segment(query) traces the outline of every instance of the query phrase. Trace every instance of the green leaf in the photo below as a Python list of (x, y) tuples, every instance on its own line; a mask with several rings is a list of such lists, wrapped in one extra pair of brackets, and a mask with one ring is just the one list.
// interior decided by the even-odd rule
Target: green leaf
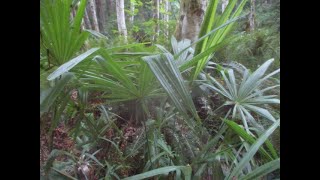
[(173, 58), (170, 54), (166, 53), (163, 55), (147, 56), (142, 58), (148, 63), (150, 68), (172, 101), (176, 107), (182, 114), (185, 118), (184, 119), (190, 128), (192, 129), (196, 128), (193, 120), (190, 120), (190, 117), (188, 113), (191, 113), (195, 119), (199, 122), (200, 120), (197, 113), (189, 91), (185, 84), (185, 83)]
[(89, 157), (89, 158), (93, 160), (99, 165), (102, 167), (104, 167), (104, 165), (93, 155), (86, 153), (84, 154)]
[(91, 34), (95, 37), (103, 39), (106, 39), (107, 41), (108, 37), (99, 32), (89, 29), (85, 29), (85, 31), (89, 32)]
[(156, 169), (143, 173), (129, 177), (122, 179), (125, 180), (139, 180), (148, 178), (153, 177), (158, 175), (167, 174), (170, 172), (180, 170), (183, 172), (185, 179), (186, 180), (191, 180), (191, 176), (192, 170), (190, 166), (166, 166), (168, 167), (164, 167)]
[(47, 92), (44, 92), (43, 96), (40, 99), (40, 112), (44, 112), (48, 110), (55, 101), (58, 96), (60, 95), (64, 88), (67, 84), (70, 80), (71, 81), (74, 76), (70, 73), (67, 73), (63, 75), (61, 79), (56, 82), (55, 86), (47, 90)]
[(258, 138), (256, 142), (252, 145), (248, 151), (243, 157), (239, 163), (232, 171), (228, 177), (225, 179), (230, 180), (234, 178), (234, 177), (238, 177), (238, 176), (242, 170), (253, 157), (260, 147), (268, 138), (280, 124), (280, 120), (278, 120), (267, 130)]
[(121, 154), (122, 156), (122, 153), (117, 144), (112, 141), (108, 139), (103, 137), (100, 137), (98, 138), (106, 141), (112, 144), (114, 146), (112, 147), (116, 147), (115, 148), (120, 156)]
[(280, 71), (279, 69), (265, 76), (264, 75), (273, 60), (272, 59), (267, 61), (253, 73), (249, 75), (249, 70), (242, 65), (243, 72), (239, 72), (242, 74), (242, 79), (239, 84), (235, 81), (237, 80), (232, 69), (227, 69), (226, 72), (223, 68), (218, 70), (221, 74), (224, 81), (224, 85), (219, 81), (213, 77), (208, 74), (204, 75), (202, 72), (201, 77), (206, 82), (200, 87), (205, 87), (210, 89), (226, 97), (227, 99), (225, 103), (221, 107), (225, 106), (229, 106), (229, 110), (226, 116), (228, 116), (232, 111), (232, 119), (240, 117), (247, 132), (251, 132), (248, 125), (251, 125), (259, 130), (263, 130), (263, 127), (256, 121), (251, 113), (255, 113), (262, 117), (274, 122), (276, 121), (275, 119), (269, 111), (263, 107), (258, 107), (267, 104), (280, 104), (280, 100), (275, 98), (278, 95), (264, 95), (263, 93), (274, 88), (279, 87), (279, 85), (268, 87), (261, 90), (259, 89), (264, 81)]
[(66, 97), (69, 95), (67, 94), (63, 96), (61, 101), (60, 101), (58, 106), (54, 107), (57, 109), (54, 110), (53, 117), (52, 119), (50, 128), (48, 133), (50, 138), (53, 131), (58, 125), (61, 119), (63, 113), (65, 109), (69, 102), (69, 97)]
[(47, 175), (48, 173), (52, 167), (53, 165), (53, 163), (56, 157), (57, 158), (59, 156), (65, 155), (71, 158), (73, 162), (76, 162), (76, 158), (71, 154), (65, 151), (59, 150), (53, 149), (55, 150), (52, 150), (48, 158), (44, 168)]
[[(211, 1), (210, 1), (205, 12), (204, 20), (203, 20), (200, 31), (199, 36), (200, 38), (207, 34), (211, 29), (212, 29), (216, 13), (217, 8), (219, 1), (220, 0), (213, 0)], [(195, 54), (197, 54), (201, 53), (204, 49), (206, 45), (208, 38), (207, 38), (203, 41), (199, 42), (196, 46), (195, 50)]]
[(55, 168), (51, 168), (54, 170), (65, 177), (67, 177), (69, 179), (74, 180), (78, 180), (65, 172), (59, 170)]
[(152, 163), (153, 163), (158, 159), (165, 155), (166, 153), (167, 152), (162, 152), (154, 156), (148, 161), (147, 162), (144, 167), (143, 172), (148, 170), (150, 168), (151, 164)]
[(193, 179), (198, 180), (202, 179), (200, 178), (203, 177), (202, 175), (207, 168), (207, 163), (205, 163), (201, 164), (201, 165), (198, 169), (193, 178)]
[(227, 130), (227, 126), (225, 125), (223, 125), (219, 130), (215, 136), (211, 139), (208, 140), (208, 144), (207, 142), (205, 146), (204, 144), (204, 148), (201, 151), (196, 158), (196, 159), (201, 160), (205, 157), (208, 152), (210, 148), (214, 148), (218, 143), (220, 138), (221, 138), (222, 134)]
[(268, 149), (273, 157), (274, 159), (279, 158), (279, 157), (276, 150), (273, 145), (270, 141), (271, 140), (266, 140), (265, 144)]
[(81, 25), (82, 19), (86, 5), (86, 0), (81, 0), (75, 17), (71, 23), (70, 21), (71, 7), (73, 2), (70, 0), (57, 0), (53, 1), (49, 0), (42, 0), (40, 8), (40, 25), (41, 47), (47, 54), (49, 63), (53, 65), (61, 65), (74, 56), (80, 49), (88, 37), (89, 33), (81, 31)]
[(81, 0), (79, 5), (78, 8), (76, 15), (73, 22), (73, 27), (72, 25), (74, 32), (78, 32), (76, 31), (80, 32), (77, 30), (80, 29), (83, 16), (84, 16), (85, 9), (87, 4), (87, 0)]
[(232, 38), (229, 38), (222, 42), (214, 45), (208, 48), (204, 51), (198, 54), (191, 59), (192, 60), (187, 61), (180, 65), (180, 67), (179, 67), (181, 71), (184, 71), (190, 68), (195, 65), (201, 60), (206, 57), (210, 55), (214, 52), (225, 46), (228, 42), (230, 42)]
[[(256, 138), (255, 138), (249, 134), (236, 123), (232, 121), (228, 120), (224, 120), (225, 122), (228, 126), (230, 128), (237, 134), (247, 142), (250, 144), (253, 144), (256, 140)], [(260, 147), (259, 152), (266, 158), (270, 160), (273, 160), (273, 157), (262, 147)]]
[(187, 50), (194, 45), (202, 41), (207, 37), (211, 35), (220, 29), (238, 20), (239, 19), (243, 18), (244, 17), (246, 16), (239, 16), (239, 17), (229, 20), (224, 24), (223, 24), (220, 26), (212, 30), (207, 34), (200, 38), (196, 41), (194, 42), (190, 45), (181, 51), (179, 52), (181, 53), (176, 54), (175, 57), (181, 56), (179, 55), (181, 54), (186, 50)]
[[(236, 20), (244, 16), (239, 16), (242, 11), (243, 7), (247, 0), (241, 0), (240, 4), (235, 11), (234, 8), (238, 0), (231, 0), (228, 4), (225, 10), (222, 14), (219, 20), (215, 20), (215, 13), (218, 6), (218, 1), (211, 1), (207, 8), (207, 13), (205, 14), (205, 18), (200, 31), (199, 37), (202, 37), (196, 42), (197, 44), (195, 54), (196, 55), (200, 54), (208, 48), (216, 45), (223, 41), (227, 34), (230, 30)], [(197, 67), (192, 71), (193, 76), (192, 79), (195, 80), (203, 69), (209, 60), (211, 56), (206, 56), (197, 62)], [(209, 31), (210, 29), (214, 29), (210, 32)], [(231, 16), (231, 14), (234, 10), (234, 12)]]
[(278, 169), (280, 169), (280, 158), (278, 158), (263, 165), (255, 169), (251, 172), (243, 177), (242, 177), (238, 180), (255, 180), (260, 178)]
[(258, 82), (262, 77), (263, 76), (270, 65), (274, 60), (275, 59), (271, 59), (267, 61), (262, 65), (254, 72), (249, 76), (248, 77), (244, 82), (240, 84), (239, 93), (239, 99), (242, 99), (249, 95), (257, 86), (258, 84)]
[(247, 104), (242, 105), (244, 106), (250, 110), (251, 110), (270, 120), (273, 122), (277, 121), (275, 119), (268, 110), (255, 106)]
[(92, 48), (86, 52), (67, 62), (59, 67), (59, 68), (49, 75), (47, 79), (50, 80), (52, 80), (58, 77), (64, 73), (67, 72), (79, 63), (84, 60), (89, 56), (98, 50), (100, 49), (98, 48)]
[(150, 43), (151, 42), (146, 42), (142, 43), (136, 43), (123, 45), (115, 47), (113, 47), (106, 50), (109, 52), (113, 52), (119, 50), (127, 49), (130, 48), (143, 46)]

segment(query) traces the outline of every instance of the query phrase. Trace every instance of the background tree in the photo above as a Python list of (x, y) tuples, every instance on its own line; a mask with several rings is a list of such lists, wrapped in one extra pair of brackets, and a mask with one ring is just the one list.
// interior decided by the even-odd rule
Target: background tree
[(170, 4), (169, 0), (164, 0), (164, 6), (165, 14), (163, 16), (164, 21), (165, 25), (165, 35), (168, 39), (169, 37), (169, 10)]
[(96, 8), (95, 1), (93, 0), (89, 0), (89, 14), (91, 18), (92, 22), (91, 20), (92, 25), (91, 23), (93, 30), (94, 30), (98, 32), (100, 32), (99, 29), (99, 27), (97, 17)]
[(126, 44), (127, 40), (127, 31), (125, 18), (124, 7), (124, 0), (117, 0), (116, 3), (117, 20), (118, 29), (120, 36), (123, 36), (124, 37), (124, 41)]
[(84, 20), (86, 29), (92, 29), (91, 23), (90, 20), (88, 13), (88, 12), (87, 8), (85, 11)]
[(159, 19), (160, 21), (160, 0), (154, 0), (154, 4), (153, 17), (154, 22), (155, 26), (154, 25), (155, 34), (153, 36), (152, 40), (155, 41), (156, 41), (157, 37), (159, 36), (160, 28)]
[(116, 12), (115, 11), (114, 1), (112, 0), (107, 0), (107, 13), (109, 17), (113, 14), (112, 13)]
[(179, 19), (176, 27), (175, 36), (177, 40), (186, 39), (184, 38), (189, 39), (193, 42), (196, 40), (199, 33), (201, 24), (203, 20), (204, 15), (207, 2), (206, 0), (181, 0), (180, 3), (180, 10)]
[(250, 12), (249, 19), (249, 29), (250, 31), (254, 31), (255, 27), (255, 0), (251, 0)]
[(106, 0), (95, 0), (96, 4), (97, 16), (98, 23), (100, 32), (103, 33), (104, 33), (105, 29), (106, 15)]
[(131, 25), (132, 23), (133, 25), (134, 20), (135, 12), (134, 13), (135, 9), (135, 0), (130, 0), (130, 15), (131, 15), (129, 20)]

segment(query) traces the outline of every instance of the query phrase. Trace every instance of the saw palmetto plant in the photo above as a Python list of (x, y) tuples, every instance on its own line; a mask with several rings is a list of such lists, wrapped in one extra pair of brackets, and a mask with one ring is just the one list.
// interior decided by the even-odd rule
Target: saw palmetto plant
[[(203, 21), (199, 35), (199, 39), (200, 41), (196, 44), (195, 51), (194, 55), (196, 56), (201, 54), (205, 54), (198, 60), (196, 67), (193, 71), (192, 75), (192, 79), (195, 80), (211, 58), (215, 51), (214, 51), (217, 47), (229, 42), (230, 39), (226, 38), (228, 34), (231, 30), (234, 25), (234, 21), (241, 17), (241, 13), (245, 4), (246, 4), (247, 0), (231, 0), (226, 7), (225, 11), (219, 16), (216, 12), (217, 12), (218, 5), (219, 1), (210, 1)], [(213, 31), (215, 33), (209, 33)], [(237, 7), (237, 2), (239, 4)]]
[(70, 21), (70, 16), (72, 9), (72, 0), (42, 0), (40, 3), (40, 24), (41, 46), (46, 53), (49, 65), (53, 65), (58, 66), (68, 61), (78, 52), (85, 42), (89, 35), (89, 32), (83, 31), (81, 29), (81, 24), (85, 9), (87, 0), (81, 0), (76, 14), (74, 18)]
[[(46, 164), (45, 166), (45, 170), (48, 178), (51, 179), (61, 178), (76, 179), (88, 179), (93, 178), (94, 174), (94, 167), (104, 167), (104, 165), (96, 159), (95, 154), (97, 154), (100, 150), (97, 151), (91, 154), (86, 151), (82, 151), (80, 155), (78, 156), (65, 151), (59, 150), (53, 150), (50, 154)], [(67, 157), (67, 161), (61, 161), (55, 160), (60, 157), (63, 156)], [(46, 177), (42, 177), (40, 178), (44, 178)]]
[(138, 119), (142, 117), (135, 112), (147, 112), (147, 101), (152, 98), (164, 96), (159, 87), (155, 82), (155, 78), (145, 62), (141, 60), (142, 56), (153, 54), (148, 52), (121, 52), (120, 50), (131, 48), (139, 49), (142, 44), (131, 44), (108, 49), (102, 48), (93, 48), (69, 61), (60, 66), (58, 69), (48, 76), (48, 80), (53, 80), (68, 71), (71, 71), (77, 74), (79, 82), (82, 86), (91, 91), (100, 91), (104, 93), (99, 97), (106, 100), (110, 103), (121, 102), (132, 102), (136, 105), (134, 110), (133, 118)]
[(250, 132), (248, 123), (258, 129), (262, 128), (259, 124), (255, 119), (253, 113), (273, 122), (277, 121), (272, 115), (263, 105), (268, 104), (280, 104), (280, 100), (276, 98), (278, 95), (262, 95), (264, 93), (280, 86), (281, 85), (276, 85), (262, 89), (260, 89), (264, 82), (266, 81), (274, 75), (280, 72), (280, 68), (266, 75), (265, 74), (268, 68), (273, 61), (273, 59), (270, 59), (260, 66), (257, 70), (252, 73), (251, 74), (247, 68), (242, 75), (242, 80), (237, 80), (234, 73), (233, 69), (228, 69), (227, 71), (221, 70), (220, 72), (223, 78), (224, 84), (220, 82), (215, 78), (209, 75), (203, 76), (208, 82), (203, 84), (203, 86), (212, 90), (224, 96), (228, 100), (222, 105), (225, 106), (230, 107), (228, 112), (226, 116), (232, 114), (232, 119), (236, 118), (241, 119), (247, 132)]

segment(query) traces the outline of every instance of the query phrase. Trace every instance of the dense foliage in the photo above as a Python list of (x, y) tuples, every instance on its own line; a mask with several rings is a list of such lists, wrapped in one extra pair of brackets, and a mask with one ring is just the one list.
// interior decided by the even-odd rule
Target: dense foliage
[[(247, 19), (251, 4), (246, 0), (230, 0), (225, 10), (221, 11), (221, 1), (213, 0), (208, 3), (198, 38), (195, 42), (185, 39), (177, 41), (173, 34), (176, 18), (174, 13), (179, 11), (180, 6), (178, 1), (170, 0), (171, 7), (170, 20), (160, 22), (160, 35), (155, 39), (154, 19), (150, 18), (154, 9), (153, 1), (132, 0), (124, 6), (128, 17), (135, 15), (134, 24), (128, 24), (128, 42), (122, 41), (115, 24), (113, 14), (109, 15), (104, 31), (100, 33), (89, 29), (84, 29), (81, 24), (87, 7), (87, 0), (41, 0), (40, 25), (41, 36), (40, 47), (40, 120), (41, 126), (40, 173), (42, 179), (124, 179), (128, 180), (147, 179), (224, 179), (228, 180), (241, 179), (280, 179), (280, 148), (279, 133), (280, 129), (279, 30), (278, 11), (272, 11), (280, 7), (279, 2), (257, 1), (256, 10), (256, 26), (254, 31), (243, 32), (243, 25)], [(130, 2), (135, 5), (134, 11), (130, 11)], [(164, 33), (169, 22), (169, 34)], [(159, 10), (165, 15), (164, 9)], [(69, 17), (74, 11), (74, 17)]]

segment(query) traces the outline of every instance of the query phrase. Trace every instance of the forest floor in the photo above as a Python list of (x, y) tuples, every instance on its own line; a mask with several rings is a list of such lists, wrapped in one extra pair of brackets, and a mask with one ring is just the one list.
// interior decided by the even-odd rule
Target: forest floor
[[(50, 117), (42, 121), (40, 132), (40, 171), (44, 176), (44, 167), (52, 149), (62, 150), (69, 152), (77, 157), (81, 157), (81, 152), (78, 150), (74, 141), (70, 136), (70, 130), (76, 125), (71, 118), (66, 124), (62, 122), (53, 130), (52, 137), (52, 146), (50, 149), (50, 137), (47, 135), (50, 128)], [(133, 142), (138, 135), (140, 135), (143, 130), (143, 126), (137, 124), (132, 121), (127, 111), (120, 108), (118, 110), (119, 117), (114, 121), (118, 129), (121, 131), (122, 137), (119, 137), (119, 149), (125, 153), (127, 145)], [(223, 100), (218, 98), (218, 96), (213, 96), (211, 97), (196, 97), (194, 100), (195, 105), (199, 115), (204, 121), (204, 126), (208, 129), (211, 134), (216, 132), (221, 124), (220, 121), (211, 118), (207, 118), (209, 111), (223, 104)], [(122, 161), (117, 158), (116, 152), (110, 151), (111, 147), (110, 143), (106, 142), (98, 145), (100, 150), (95, 156), (98, 160), (107, 159), (113, 162), (118, 162)], [(121, 168), (119, 175), (126, 177), (137, 174), (139, 172), (138, 165), (143, 159), (143, 155), (136, 155), (125, 162), (130, 164), (132, 168)], [(99, 112), (96, 107), (103, 102), (101, 99), (90, 99), (89, 104), (90, 108), (94, 116), (100, 116)], [(108, 139), (114, 139), (116, 135), (114, 127), (106, 131), (105, 137)], [(67, 157), (60, 157), (55, 160), (65, 161)], [(98, 175), (94, 175), (93, 169), (91, 179), (97, 179)], [(186, 136), (187, 131), (180, 131)], [(228, 109), (222, 109), (222, 113)], [(182, 130), (187, 128), (181, 127)], [(212, 102), (216, 102), (213, 106)]]

